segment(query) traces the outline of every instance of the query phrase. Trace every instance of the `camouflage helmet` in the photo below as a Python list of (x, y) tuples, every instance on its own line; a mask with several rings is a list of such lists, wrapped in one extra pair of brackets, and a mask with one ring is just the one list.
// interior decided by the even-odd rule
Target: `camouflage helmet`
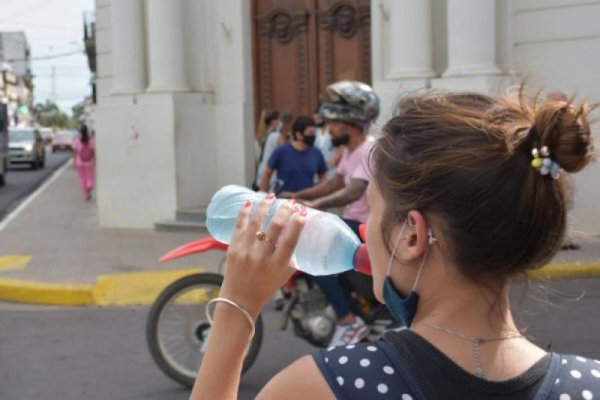
[(364, 128), (370, 124), (379, 115), (379, 99), (370, 86), (364, 83), (356, 81), (340, 81), (327, 86), (328, 101), (322, 104), (319, 110), (320, 116), (325, 120), (343, 121)]

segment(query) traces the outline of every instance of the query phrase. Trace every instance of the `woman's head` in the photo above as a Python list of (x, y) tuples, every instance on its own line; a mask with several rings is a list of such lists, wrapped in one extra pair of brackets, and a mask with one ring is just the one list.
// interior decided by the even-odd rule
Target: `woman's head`
[(261, 113), (259, 124), (255, 132), (255, 137), (256, 141), (260, 143), (264, 138), (267, 133), (276, 129), (278, 124), (279, 114), (278, 112), (274, 110), (264, 109)]
[[(422, 215), (429, 226), (433, 226), (445, 256), (464, 277), (478, 281), (491, 279), (500, 282), (512, 276), (544, 265), (559, 249), (565, 231), (566, 219), (564, 173), (556, 180), (532, 166), (532, 149), (547, 146), (551, 158), (567, 172), (579, 172), (593, 157), (592, 138), (587, 117), (588, 104), (577, 105), (562, 101), (544, 101), (538, 97), (527, 99), (521, 90), (518, 97), (495, 98), (471, 93), (432, 93), (409, 97), (399, 103), (393, 117), (386, 123), (372, 153), (376, 199), (381, 198), (382, 209), (379, 213), (377, 224), (382, 245), (390, 252), (396, 240), (398, 229), (410, 215)], [(374, 269), (381, 271), (381, 266), (375, 265)]]
[(89, 139), (89, 134), (88, 129), (86, 125), (81, 125), (80, 128), (80, 135), (82, 143), (87, 144), (87, 143)]

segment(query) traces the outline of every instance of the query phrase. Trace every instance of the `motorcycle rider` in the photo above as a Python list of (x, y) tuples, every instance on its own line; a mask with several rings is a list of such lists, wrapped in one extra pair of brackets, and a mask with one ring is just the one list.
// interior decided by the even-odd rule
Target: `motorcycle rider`
[[(366, 196), (366, 191), (369, 179), (368, 157), (373, 140), (367, 133), (369, 126), (379, 114), (379, 99), (370, 86), (364, 83), (355, 81), (340, 81), (326, 87), (329, 100), (321, 105), (319, 113), (328, 125), (332, 144), (337, 147), (342, 145), (346, 146), (334, 176), (328, 180), (310, 188), (293, 193), (283, 192), (279, 197), (293, 197), (312, 208), (321, 209), (344, 207), (343, 219), (360, 238), (358, 230), (360, 224), (366, 223), (369, 212)], [(347, 296), (336, 275), (313, 277), (336, 312), (338, 319), (336, 329), (329, 346), (340, 346), (360, 342), (368, 333), (368, 329), (364, 321), (353, 313)]]

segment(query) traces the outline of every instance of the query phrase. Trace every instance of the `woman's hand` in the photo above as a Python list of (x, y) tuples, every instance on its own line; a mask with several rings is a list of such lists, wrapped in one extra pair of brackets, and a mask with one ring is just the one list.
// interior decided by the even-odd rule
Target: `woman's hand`
[(306, 210), (291, 200), (281, 205), (271, 220), (263, 235), (262, 228), (265, 217), (275, 200), (275, 195), (270, 195), (257, 205), (252, 213), (251, 203), (246, 203), (239, 215), (236, 228), (228, 251), (223, 283), (220, 296), (228, 298), (247, 309), (255, 319), (262, 308), (272, 296), (291, 276), (295, 270), (291, 265), (291, 257), (296, 245), (305, 222)]

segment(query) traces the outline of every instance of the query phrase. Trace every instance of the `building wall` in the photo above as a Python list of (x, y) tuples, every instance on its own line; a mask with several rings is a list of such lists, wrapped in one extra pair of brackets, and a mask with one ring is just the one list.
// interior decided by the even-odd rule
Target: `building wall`
[[(581, 0), (513, 0), (513, 30), (514, 44), (513, 51), (514, 67), (534, 85), (549, 91), (563, 91), (570, 95), (576, 95), (578, 100), (585, 99), (595, 102), (600, 98), (600, 51), (600, 23), (600, 3)], [(600, 165), (595, 164), (575, 176), (576, 195), (573, 210), (571, 214), (572, 226), (575, 230), (596, 235), (600, 235), (600, 212), (597, 206), (597, 200), (600, 196)], [(596, 141), (600, 140), (597, 126), (594, 129)]]
[[(176, 0), (181, 11), (170, 15), (157, 15), (156, 10), (165, 5), (155, 1), (140, 0), (138, 8), (123, 10), (124, 5), (113, 0), (96, 0), (98, 74), (97, 78), (98, 100), (96, 123), (98, 154), (98, 199), (100, 222), (102, 226), (148, 228), (158, 221), (174, 219), (177, 209), (205, 208), (215, 190), (227, 183), (249, 184), (253, 171), (252, 144), (248, 129), (252, 124), (250, 29), (250, 12), (248, 3), (243, 0), (228, 0), (217, 2)], [(174, 79), (178, 86), (169, 87), (160, 76)], [(182, 41), (164, 39), (179, 34)], [(121, 35), (130, 36), (140, 40), (122, 40)], [(179, 48), (171, 43), (179, 43)]]
[(12, 68), (14, 74), (20, 77), (24, 77), (30, 75), (30, 64), (28, 52), (28, 43), (24, 32), (0, 32), (1, 47), (0, 56), (0, 63), (4, 62), (4, 60), (17, 60), (8, 62)]
[[(98, 155), (98, 198), (101, 225), (150, 228), (155, 221), (174, 218), (177, 209), (204, 207), (218, 187), (228, 183), (250, 184), (253, 173), (252, 137), (252, 75), (250, 2), (246, 0), (201, 1), (193, 0), (173, 0), (181, 14), (157, 15), (150, 8), (165, 6), (157, 0), (127, 0), (141, 2), (140, 18), (129, 25), (110, 12), (111, 4), (123, 7), (123, 0), (97, 0), (98, 109), (97, 113)], [(381, 122), (387, 118), (397, 97), (426, 88), (470, 90), (497, 94), (526, 75), (532, 84), (541, 85), (550, 90), (562, 90), (595, 100), (600, 90), (600, 81), (597, 77), (600, 57), (591, 50), (599, 46), (600, 30), (595, 22), (600, 18), (600, 4), (581, 0), (371, 0), (372, 85), (382, 99)], [(576, 177), (577, 190), (573, 222), (574, 228), (600, 235), (600, 214), (592, 203), (600, 194), (600, 182), (592, 177), (599, 171), (594, 167)], [(115, 27), (131, 26), (142, 36), (134, 53), (124, 52)], [(156, 81), (156, 73), (166, 69), (173, 68), (183, 75), (175, 87), (161, 87)], [(129, 64), (123, 57), (114, 57), (116, 49), (142, 62)], [(166, 42), (163, 36), (181, 34), (181, 41)], [(157, 52), (181, 55), (175, 59), (156, 57)], [(126, 88), (127, 79), (136, 81), (134, 90)]]

